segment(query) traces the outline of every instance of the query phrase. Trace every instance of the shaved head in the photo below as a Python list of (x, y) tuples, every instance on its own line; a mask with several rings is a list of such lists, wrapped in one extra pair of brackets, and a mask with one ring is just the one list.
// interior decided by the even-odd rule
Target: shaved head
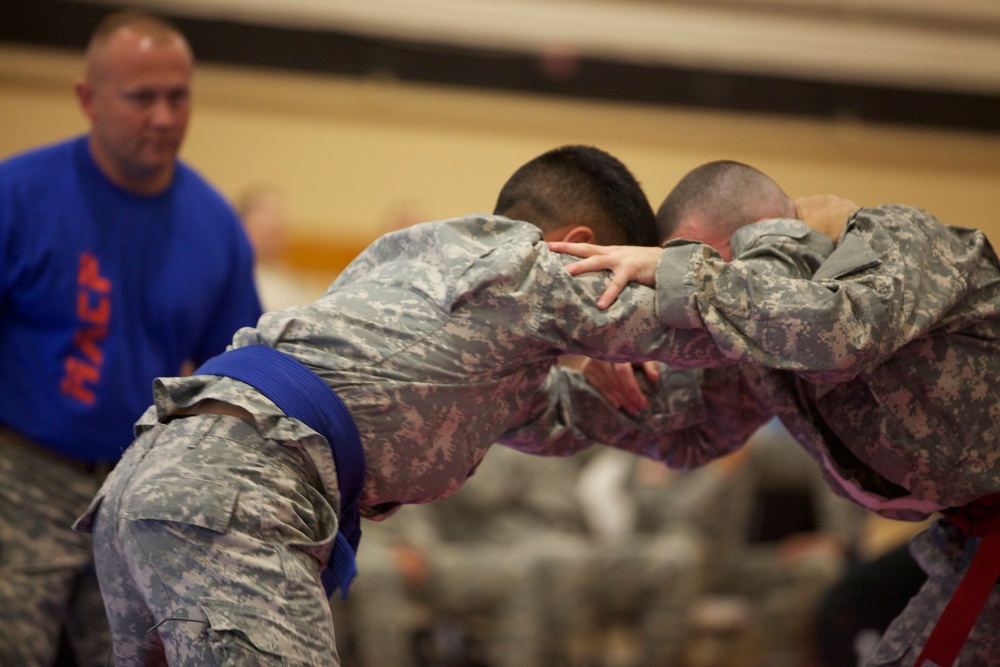
[(96, 83), (106, 76), (108, 67), (111, 62), (114, 39), (120, 33), (126, 33), (130, 41), (136, 42), (139, 49), (147, 49), (153, 46), (175, 46), (185, 51), (193, 62), (193, 55), (186, 39), (171, 23), (163, 19), (137, 11), (125, 11), (111, 14), (101, 21), (92, 33), (86, 52), (86, 76), (92, 83)]
[(765, 219), (795, 217), (796, 211), (794, 203), (775, 181), (759, 170), (739, 162), (724, 160), (707, 163), (696, 168), (683, 177), (664, 200), (657, 213), (657, 227), (661, 242), (681, 236), (714, 244), (706, 238), (727, 239), (740, 227)]
[(172, 181), (176, 158), (186, 133), (190, 112), (191, 82), (193, 70), (193, 56), (187, 40), (169, 23), (159, 18), (138, 12), (119, 12), (107, 16), (95, 29), (88, 46), (85, 72), (75, 89), (81, 107), (91, 124), (90, 143), (91, 153), (103, 173), (120, 187), (137, 194), (155, 194), (165, 189)]

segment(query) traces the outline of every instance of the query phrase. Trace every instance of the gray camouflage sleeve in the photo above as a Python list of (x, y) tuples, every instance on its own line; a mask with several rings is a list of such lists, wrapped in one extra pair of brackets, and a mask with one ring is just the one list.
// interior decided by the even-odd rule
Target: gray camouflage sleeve
[[(680, 470), (694, 468), (739, 448), (754, 430), (770, 418), (770, 413), (755, 402), (744, 386), (738, 365), (700, 370), (674, 370), (662, 365), (658, 384), (645, 387), (650, 396), (650, 407), (634, 415), (615, 409), (589, 384), (579, 371), (555, 366), (544, 384), (525, 405), (515, 423), (499, 440), (503, 444), (531, 455), (568, 456), (596, 444), (606, 445), (660, 461)], [(649, 382), (640, 374), (640, 382)]]
[[(661, 365), (659, 384), (645, 387), (651, 406), (634, 416), (610, 406), (580, 373), (556, 366), (544, 384), (524, 406), (515, 424), (502, 438), (502, 443), (528, 453), (567, 456), (598, 443), (656, 459), (678, 469), (693, 468), (740, 448), (752, 432), (772, 416), (758, 404), (746, 388), (740, 366), (720, 353), (720, 348), (707, 329), (686, 328), (672, 331), (672, 365), (687, 365), (700, 370), (685, 370)], [(733, 248), (743, 269), (759, 276), (787, 278), (810, 276), (833, 249), (829, 241), (797, 221), (777, 220), (746, 227), (733, 237)], [(706, 246), (686, 244), (682, 248), (711, 250)], [(648, 382), (642, 374), (636, 376), (640, 383)]]
[[(783, 258), (807, 255), (809, 238), (777, 233), (757, 237), (751, 260), (747, 254), (730, 263), (722, 262), (709, 247), (698, 244), (668, 246), (660, 260), (657, 276), (657, 316), (668, 326), (706, 331), (721, 355), (730, 360), (761, 364), (768, 367), (802, 372), (808, 377), (828, 382), (846, 380), (886, 358), (927, 327), (950, 294), (956, 297), (963, 288), (949, 272), (933, 237), (947, 228), (920, 211), (900, 207), (884, 207), (880, 209), (862, 209), (851, 219), (844, 239), (809, 279), (790, 271), (764, 271), (760, 268), (790, 261)], [(940, 276), (933, 296), (924, 289), (927, 271)]]

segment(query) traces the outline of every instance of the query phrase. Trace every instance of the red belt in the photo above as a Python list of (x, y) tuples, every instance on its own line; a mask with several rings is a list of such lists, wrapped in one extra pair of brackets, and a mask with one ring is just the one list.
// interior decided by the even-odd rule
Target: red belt
[(983, 538), (962, 580), (946, 606), (916, 662), (916, 667), (952, 667), (1000, 574), (1000, 492), (980, 498), (964, 507), (945, 510), (941, 513), (961, 528), (968, 535)]

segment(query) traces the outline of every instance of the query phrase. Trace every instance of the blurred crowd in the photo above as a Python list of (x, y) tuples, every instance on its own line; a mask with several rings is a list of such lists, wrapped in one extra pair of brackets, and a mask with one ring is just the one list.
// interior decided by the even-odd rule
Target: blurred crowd
[(405, 507), (392, 522), (364, 524), (365, 539), (355, 590), (347, 602), (333, 601), (340, 652), (345, 665), (420, 667), (499, 667), (514, 666), (621, 667), (642, 665), (796, 667), (819, 664), (814, 645), (814, 615), (821, 598), (863, 555), (866, 515), (855, 506), (831, 494), (814, 465), (776, 420), (761, 428), (742, 451), (694, 471), (676, 472), (656, 462), (599, 446), (567, 458), (537, 458), (499, 446), (492, 448), (476, 473), (456, 495), (432, 504)]

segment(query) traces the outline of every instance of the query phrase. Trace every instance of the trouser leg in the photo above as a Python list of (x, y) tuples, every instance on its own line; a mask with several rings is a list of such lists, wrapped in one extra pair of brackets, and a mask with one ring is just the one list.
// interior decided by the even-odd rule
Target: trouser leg
[(155, 665), (156, 651), (162, 651), (170, 665), (201, 666), (314, 664), (335, 667), (339, 665), (329, 604), (319, 580), (320, 563), (310, 554), (330, 551), (337, 519), (330, 505), (294, 464), (298, 453), (277, 442), (266, 440), (251, 426), (233, 417), (187, 417), (156, 428), (134, 444), (109, 479), (94, 525), (98, 572), (114, 630), (116, 656), (123, 665)]
[[(48, 667), (56, 655), (61, 627), (67, 620), (80, 577), (90, 569), (92, 561), (90, 537), (72, 532), (71, 523), (86, 507), (98, 485), (96, 477), (79, 466), (65, 461), (7, 431), (0, 430), (0, 664), (24, 667)], [(99, 628), (104, 622), (103, 611), (95, 611), (91, 620)]]

